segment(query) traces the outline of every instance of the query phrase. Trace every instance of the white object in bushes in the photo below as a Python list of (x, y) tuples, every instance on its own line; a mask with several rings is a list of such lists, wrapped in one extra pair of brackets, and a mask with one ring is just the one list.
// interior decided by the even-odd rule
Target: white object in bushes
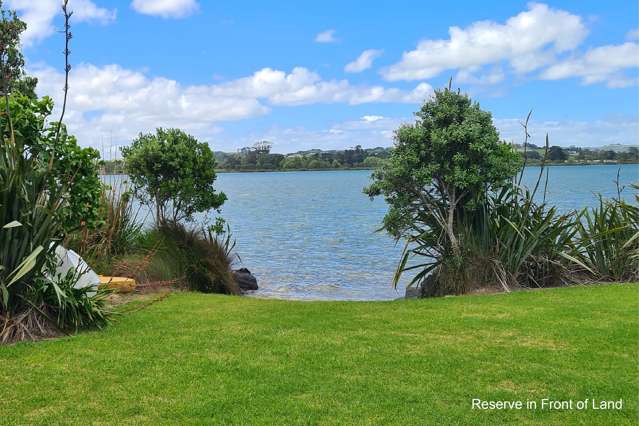
[(79, 272), (80, 274), (79, 278), (74, 287), (78, 289), (88, 287), (97, 287), (100, 283), (99, 277), (87, 263), (77, 253), (72, 250), (64, 248), (62, 245), (58, 245), (55, 250), (55, 253), (57, 258), (56, 271), (56, 275), (65, 277), (69, 270), (73, 269)]

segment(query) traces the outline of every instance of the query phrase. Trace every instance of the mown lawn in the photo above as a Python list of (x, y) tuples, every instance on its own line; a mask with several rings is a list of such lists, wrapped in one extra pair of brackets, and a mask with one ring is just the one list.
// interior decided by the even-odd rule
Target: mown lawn
[[(93, 423), (366, 424), (473, 424), (514, 422), (564, 424), (637, 424), (638, 371), (639, 285), (604, 285), (493, 295), (387, 302), (295, 302), (185, 293), (175, 294), (142, 310), (126, 314), (108, 329), (56, 340), (0, 347), (0, 423)], [(472, 398), (487, 400), (537, 400), (624, 399), (622, 410), (540, 410), (480, 411), (471, 409)]]

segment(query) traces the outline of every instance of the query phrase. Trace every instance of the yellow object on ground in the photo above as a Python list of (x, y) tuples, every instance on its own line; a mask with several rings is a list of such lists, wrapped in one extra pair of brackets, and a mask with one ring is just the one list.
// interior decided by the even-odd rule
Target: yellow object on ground
[(126, 277), (121, 277), (105, 276), (99, 275), (100, 282), (100, 286), (109, 288), (121, 293), (126, 293), (133, 292), (136, 287), (136, 282), (134, 279)]

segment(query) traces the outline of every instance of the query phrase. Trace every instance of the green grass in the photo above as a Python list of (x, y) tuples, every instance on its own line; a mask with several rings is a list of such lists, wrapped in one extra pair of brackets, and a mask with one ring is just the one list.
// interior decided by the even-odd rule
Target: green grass
[[(553, 289), (510, 294), (386, 302), (295, 302), (188, 293), (175, 294), (145, 308), (122, 316), (116, 324), (101, 332), (88, 332), (62, 339), (0, 347), (0, 423), (79, 423), (376, 424), (470, 424), (514, 422), (556, 424), (633, 424), (637, 421), (639, 388), (638, 377), (639, 286), (630, 284)], [(471, 411), (471, 398), (488, 400), (597, 399), (624, 400), (621, 411)]]

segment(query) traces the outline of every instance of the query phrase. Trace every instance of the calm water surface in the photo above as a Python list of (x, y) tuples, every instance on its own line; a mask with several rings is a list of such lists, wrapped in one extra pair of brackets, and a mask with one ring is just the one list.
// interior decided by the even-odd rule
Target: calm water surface
[[(218, 187), (227, 194), (228, 200), (223, 206), (222, 215), (230, 224), (237, 241), (236, 250), (241, 257), (243, 266), (248, 268), (257, 276), (260, 288), (255, 296), (297, 299), (336, 299), (351, 300), (392, 299), (403, 296), (403, 286), (397, 291), (390, 287), (392, 276), (403, 248), (385, 233), (376, 232), (387, 209), (383, 199), (371, 200), (361, 192), (369, 183), (370, 171), (322, 171), (313, 172), (225, 173), (218, 176)], [(578, 209), (596, 204), (596, 192), (610, 197), (616, 195), (615, 178), (620, 166), (614, 165), (549, 167), (548, 201), (557, 205), (563, 210)], [(622, 165), (621, 170), (621, 183), (639, 182), (639, 165)], [(529, 167), (523, 181), (530, 186), (534, 184), (540, 169)], [(626, 198), (631, 199), (630, 191), (626, 190)]]
[[(230, 223), (237, 241), (237, 250), (244, 264), (258, 277), (260, 288), (258, 296), (304, 299), (393, 299), (403, 295), (403, 287), (398, 292), (389, 285), (403, 247), (384, 233), (376, 232), (387, 209), (385, 202), (381, 199), (371, 200), (362, 193), (362, 188), (369, 184), (370, 171), (322, 171), (316, 172), (228, 173), (218, 175), (219, 188), (227, 194), (229, 199), (223, 207), (222, 214)], [(562, 166), (549, 168), (548, 200), (565, 210), (582, 208), (596, 203), (595, 192), (610, 196), (616, 195), (615, 179), (619, 166), (611, 165), (591, 166)], [(621, 170), (621, 182), (626, 184), (639, 181), (639, 165), (622, 165)], [(523, 181), (533, 186), (540, 169), (528, 168)], [(631, 194), (626, 190), (629, 200)]]

